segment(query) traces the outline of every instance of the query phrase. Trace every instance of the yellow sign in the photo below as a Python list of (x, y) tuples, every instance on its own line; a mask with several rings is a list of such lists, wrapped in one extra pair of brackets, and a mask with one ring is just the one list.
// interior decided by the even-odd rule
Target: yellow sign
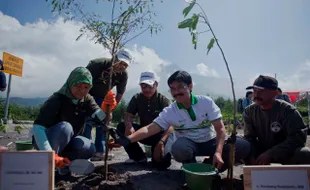
[(13, 75), (14, 75), (22, 77), (23, 67), (23, 59), (20, 58), (5, 52), (3, 52), (3, 64), (4, 70), (2, 71)]

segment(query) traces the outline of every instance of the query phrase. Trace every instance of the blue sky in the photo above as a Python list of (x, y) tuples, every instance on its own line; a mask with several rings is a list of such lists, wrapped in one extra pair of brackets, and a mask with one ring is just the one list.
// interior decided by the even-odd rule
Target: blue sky
[[(248, 1), (244, 0), (224, 1), (198, 0), (206, 12), (230, 64), (235, 80), (239, 95), (245, 93), (244, 87), (251, 84), (258, 74), (277, 74), (279, 85), (285, 90), (309, 89), (310, 78), (305, 72), (309, 71), (310, 65), (310, 14), (308, 10), (310, 2), (305, 0), (296, 1), (288, 0), (258, 0)], [(213, 48), (207, 57), (206, 52), (206, 47), (210, 37), (210, 33), (205, 33), (199, 37), (198, 49), (194, 51), (188, 30), (181, 30), (177, 28), (177, 23), (183, 19), (182, 12), (183, 8), (188, 5), (184, 0), (164, 0), (164, 3), (157, 3), (155, 10), (157, 14), (156, 21), (163, 25), (163, 30), (156, 35), (145, 34), (127, 46), (132, 48), (135, 44), (139, 47), (147, 47), (163, 61), (173, 65), (197, 75), (194, 79), (200, 80), (207, 80), (212, 88), (207, 88), (206, 93), (221, 95), (225, 94), (225, 89), (229, 95), (229, 82), (226, 79), (228, 75), (218, 48)], [(5, 15), (17, 19), (22, 26), (28, 23), (34, 24), (41, 20), (51, 22), (57, 20), (57, 16), (53, 16), (45, 0), (20, 1), (16, 0), (1, 0), (0, 5), (0, 11)], [(88, 3), (86, 9), (110, 13), (110, 4), (99, 6), (94, 3)], [(221, 92), (217, 88), (216, 82), (223, 80), (227, 84)], [(0, 45), (0, 52), (6, 50), (14, 51), (15, 50)], [(198, 84), (200, 91), (204, 92), (204, 86)], [(38, 96), (49, 94), (39, 92)], [(200, 31), (206, 30), (201, 24)], [(196, 65), (203, 63), (202, 68)], [(201, 68), (207, 71), (201, 73)], [(216, 75), (210, 76), (214, 71)]]

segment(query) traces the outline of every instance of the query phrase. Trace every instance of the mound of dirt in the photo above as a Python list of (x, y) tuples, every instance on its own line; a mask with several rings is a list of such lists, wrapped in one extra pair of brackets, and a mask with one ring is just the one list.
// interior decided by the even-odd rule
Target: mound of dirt
[(133, 185), (130, 181), (130, 177), (129, 173), (119, 174), (118, 174), (110, 169), (109, 168), (108, 179), (106, 182), (104, 173), (105, 169), (104, 167), (99, 167), (92, 173), (86, 176), (67, 175), (65, 176), (56, 175), (55, 178), (55, 190), (90, 190), (99, 190), (103, 189), (107, 190), (111, 189), (120, 190), (122, 189), (133, 190)]

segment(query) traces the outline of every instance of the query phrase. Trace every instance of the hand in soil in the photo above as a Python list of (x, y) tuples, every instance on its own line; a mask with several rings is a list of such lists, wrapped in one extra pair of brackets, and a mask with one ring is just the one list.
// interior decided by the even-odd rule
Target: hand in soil
[(117, 144), (119, 144), (125, 147), (126, 147), (131, 143), (129, 138), (124, 135), (117, 130), (118, 129), (110, 128), (109, 131), (110, 134)]
[(221, 169), (224, 163), (223, 158), (222, 160), (222, 155), (221, 154), (216, 152), (213, 157), (213, 166), (219, 170)]
[(158, 162), (160, 162), (162, 160), (164, 152), (164, 144), (160, 141), (161, 142), (157, 143), (156, 147), (154, 149), (153, 155), (153, 159)]

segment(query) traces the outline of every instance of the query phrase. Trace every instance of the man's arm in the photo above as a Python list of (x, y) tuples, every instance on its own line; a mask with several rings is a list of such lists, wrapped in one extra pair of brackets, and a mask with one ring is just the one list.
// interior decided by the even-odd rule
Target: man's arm
[[(165, 145), (171, 133), (173, 133), (174, 128), (171, 126), (169, 126), (168, 130), (164, 133), (161, 139), (161, 140)], [(171, 103), (169, 99), (164, 96), (163, 95), (161, 102), (161, 108), (164, 109), (164, 108), (169, 106)]]
[(118, 105), (119, 101), (120, 102), (123, 96), (123, 94), (119, 94), (118, 92), (115, 98)]
[(137, 142), (144, 139), (156, 134), (162, 131), (162, 129), (159, 125), (154, 122), (146, 126), (141, 128), (137, 131), (129, 136), (127, 137), (129, 138), (131, 143), (136, 142)]
[(225, 135), (226, 137), (225, 128), (222, 119), (222, 115), (220, 109), (211, 98), (208, 97), (205, 101), (206, 101), (207, 105), (206, 105), (208, 109), (207, 110), (207, 111), (208, 120), (213, 122), (212, 123), (216, 132), (216, 137), (217, 143), (216, 148), (216, 152), (220, 153), (221, 156), (222, 154), (223, 147), (225, 140)]
[(161, 139), (161, 140), (165, 145), (168, 139), (171, 134), (172, 132), (173, 134), (173, 130), (174, 130), (172, 126), (170, 126), (166, 132), (164, 134)]
[(271, 157), (272, 161), (280, 161), (286, 159), (294, 154), (294, 152), (296, 148), (305, 146), (307, 137), (305, 130), (306, 130), (306, 127), (302, 119), (302, 118), (297, 110), (290, 109), (284, 117), (283, 127), (282, 131), (286, 129), (288, 134), (286, 139), (285, 141), (270, 149), (266, 152), (270, 157)]
[(140, 140), (144, 139), (160, 132), (164, 130), (166, 130), (165, 131), (169, 129), (169, 126), (173, 125), (171, 122), (172, 112), (173, 112), (171, 107), (166, 107), (152, 123), (140, 129), (134, 133), (127, 137), (132, 141), (130, 142), (136, 142)]
[(137, 113), (137, 97), (138, 95), (137, 94), (133, 96), (128, 104), (124, 117), (124, 122), (126, 127), (128, 126), (132, 127), (134, 115)]
[(225, 134), (225, 129), (222, 119), (218, 119), (212, 122), (212, 123), (216, 132), (216, 144), (217, 142), (216, 149), (216, 153), (220, 153), (218, 154), (222, 155), (223, 147), (225, 142), (226, 132)]
[(116, 93), (117, 91), (116, 100), (118, 104), (122, 98), (122, 97), (126, 90), (126, 87), (128, 79), (128, 75), (127, 71), (126, 71), (122, 73), (122, 78), (120, 82), (116, 87)]
[(133, 122), (134, 115), (128, 112), (125, 112), (124, 116), (124, 120), (125, 126), (132, 126)]
[(243, 117), (245, 126), (244, 131), (244, 137), (248, 142), (252, 143), (256, 142), (257, 136), (255, 129), (254, 130), (252, 119), (250, 115), (250, 109), (249, 108), (245, 109), (245, 110), (243, 114)]
[(253, 122), (250, 114), (250, 107), (248, 107), (244, 112), (243, 114), (244, 124), (245, 125), (244, 130), (244, 137), (250, 144), (251, 148), (250, 153), (248, 158), (246, 158), (246, 164), (250, 164), (251, 165), (256, 164), (256, 156), (259, 156), (257, 155), (256, 154), (255, 146), (257, 143), (257, 134), (253, 125)]

